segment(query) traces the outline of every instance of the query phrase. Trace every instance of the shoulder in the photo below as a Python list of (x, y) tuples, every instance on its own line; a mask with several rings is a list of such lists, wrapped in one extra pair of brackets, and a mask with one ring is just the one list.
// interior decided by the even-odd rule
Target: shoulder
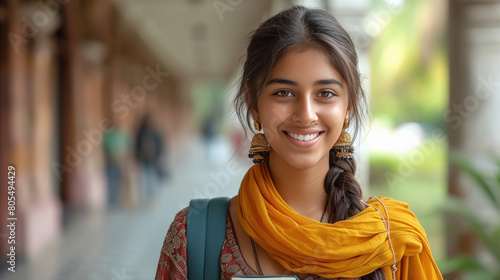
[(163, 243), (157, 269), (156, 279), (187, 279), (187, 254), (186, 250), (187, 246), (186, 237), (186, 224), (188, 209), (187, 207), (177, 213), (169, 228)]
[(367, 202), (367, 204), (374, 208), (378, 212), (386, 218), (384, 219), (388, 219), (392, 222), (398, 222), (404, 225), (418, 228), (419, 230), (423, 230), (415, 214), (410, 210), (409, 205), (405, 202), (386, 197), (371, 197)]
[(412, 236), (416, 239), (427, 242), (425, 231), (414, 213), (409, 208), (408, 203), (385, 197), (373, 197), (366, 202), (375, 209), (383, 217), (384, 223), (389, 221), (390, 225), (391, 236), (396, 235)]
[(172, 223), (173, 224), (186, 224), (187, 216), (189, 208), (190, 207), (185, 207), (176, 214)]
[(186, 229), (186, 223), (188, 210), (188, 206), (177, 213), (169, 228), (165, 238), (163, 247), (162, 252), (170, 254), (176, 250), (185, 249), (185, 245), (186, 241), (185, 237)]
[(393, 210), (395, 209), (400, 210), (404, 212), (411, 213), (409, 209), (409, 205), (405, 202), (390, 198), (386, 197), (370, 197), (367, 201), (366, 203), (371, 206), (377, 209), (381, 208), (381, 210), (389, 210), (389, 209)]
[(180, 237), (184, 237), (185, 235), (187, 220), (188, 211), (189, 207), (186, 207), (178, 212), (171, 223), (165, 239), (165, 242), (170, 241), (172, 240), (174, 235)]
[(188, 206), (177, 213), (174, 219), (171, 224), (166, 236), (164, 244), (164, 249), (168, 249), (169, 252), (173, 252), (175, 250), (185, 250), (186, 242), (186, 238), (185, 238), (187, 218), (188, 210)]

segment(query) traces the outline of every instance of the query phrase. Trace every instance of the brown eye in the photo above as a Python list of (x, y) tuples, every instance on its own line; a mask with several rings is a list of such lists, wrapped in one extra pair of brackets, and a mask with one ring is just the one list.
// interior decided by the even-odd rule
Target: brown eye
[(293, 96), (292, 92), (287, 90), (283, 90), (276, 92), (274, 95), (282, 97), (288, 97)]
[(322, 91), (318, 93), (317, 96), (324, 98), (329, 98), (335, 96), (335, 93), (330, 91)]

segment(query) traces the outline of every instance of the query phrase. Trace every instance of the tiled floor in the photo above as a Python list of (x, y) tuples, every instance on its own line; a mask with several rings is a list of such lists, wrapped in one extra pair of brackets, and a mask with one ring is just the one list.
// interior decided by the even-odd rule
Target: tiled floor
[(99, 212), (79, 213), (65, 229), (61, 238), (46, 247), (37, 259), (19, 265), (16, 273), (4, 272), (0, 273), (0, 280), (138, 280), (154, 279), (158, 259), (163, 239), (175, 213), (187, 205), (190, 198), (205, 196), (235, 196), (240, 182), (250, 163), (249, 159), (242, 162), (235, 157), (230, 159), (233, 153), (216, 152), (221, 158), (217, 162), (208, 162), (202, 143), (194, 141), (180, 154), (184, 155), (173, 168), (170, 180), (164, 183), (153, 200), (149, 205), (133, 210), (113, 209)]

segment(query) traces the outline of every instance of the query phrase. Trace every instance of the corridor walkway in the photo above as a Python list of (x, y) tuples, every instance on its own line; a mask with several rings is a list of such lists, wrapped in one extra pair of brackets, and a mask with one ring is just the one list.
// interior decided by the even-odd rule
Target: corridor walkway
[(186, 145), (185, 150), (179, 153), (182, 157), (174, 161), (178, 164), (172, 167), (170, 180), (165, 181), (152, 202), (147, 205), (134, 210), (114, 209), (98, 212), (81, 213), (65, 228), (64, 233), (57, 241), (50, 245), (34, 261), (18, 265), (15, 273), (4, 271), (0, 272), (0, 279), (5, 280), (144, 280), (154, 279), (158, 259), (163, 239), (175, 213), (187, 205), (190, 199), (195, 197), (232, 196), (236, 195), (241, 179), (250, 165), (250, 160), (242, 160), (232, 156), (233, 152), (222, 149), (218, 149), (219, 160), (208, 162), (203, 143), (198, 140)]

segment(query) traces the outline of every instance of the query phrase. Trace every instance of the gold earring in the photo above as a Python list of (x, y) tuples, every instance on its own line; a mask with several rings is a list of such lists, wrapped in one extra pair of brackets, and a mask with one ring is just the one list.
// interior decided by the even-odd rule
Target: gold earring
[(347, 117), (345, 118), (343, 130), (335, 144), (332, 148), (336, 153), (336, 157), (340, 159), (352, 159), (353, 157), (354, 148), (352, 145), (352, 139), (350, 135), (347, 131), (347, 129), (349, 125), (349, 118)]
[[(251, 143), (251, 146), (249, 152), (249, 158), (252, 158), (254, 163), (261, 163), (265, 161), (265, 160), (269, 155), (270, 148), (267, 139), (266, 139), (264, 134), (260, 133), (258, 133), (253, 136)], [(256, 121), (254, 121), (254, 126), (257, 131), (261, 131), (261, 125)]]

